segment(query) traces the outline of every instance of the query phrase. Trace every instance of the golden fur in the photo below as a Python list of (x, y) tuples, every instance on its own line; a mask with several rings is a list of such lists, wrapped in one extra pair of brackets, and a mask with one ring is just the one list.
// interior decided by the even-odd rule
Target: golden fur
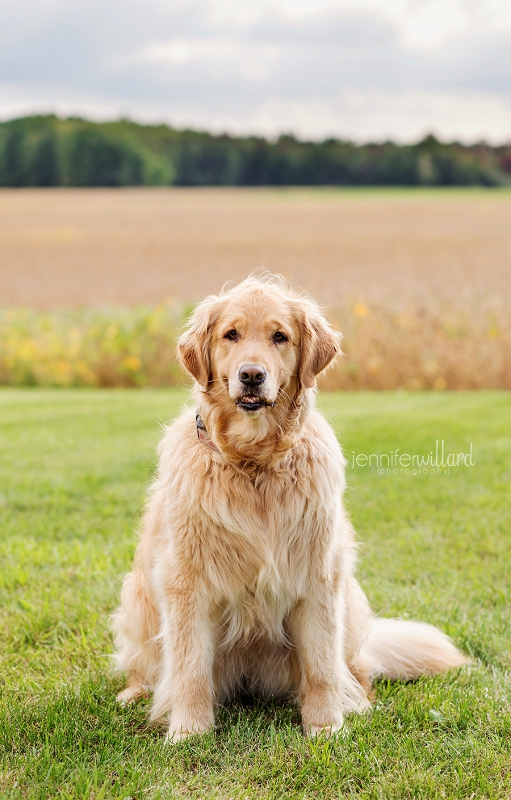
[[(340, 730), (345, 712), (368, 709), (371, 683), (376, 676), (409, 679), (458, 666), (467, 661), (444, 634), (427, 624), (374, 618), (355, 576), (355, 543), (351, 526), (343, 507), (344, 460), (334, 433), (315, 406), (315, 379), (340, 353), (339, 337), (327, 324), (315, 302), (290, 290), (280, 278), (250, 278), (228, 291), (206, 299), (197, 307), (179, 343), (180, 361), (195, 380), (195, 408), (185, 410), (165, 431), (159, 450), (159, 468), (149, 499), (133, 571), (124, 580), (120, 607), (114, 618), (117, 666), (128, 674), (128, 685), (118, 699), (125, 703), (153, 691), (152, 718), (167, 717), (169, 741), (212, 728), (215, 705), (244, 689), (267, 696), (296, 695), (307, 735)], [(195, 412), (199, 412), (214, 447), (197, 438)], [(246, 380), (263, 382), (247, 388)]]

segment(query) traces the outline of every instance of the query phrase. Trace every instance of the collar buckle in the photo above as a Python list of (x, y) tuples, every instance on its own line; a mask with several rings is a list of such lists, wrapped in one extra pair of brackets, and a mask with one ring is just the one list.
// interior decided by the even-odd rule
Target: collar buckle
[(212, 438), (207, 431), (207, 430), (202, 419), (198, 413), (196, 413), (196, 423), (197, 435), (198, 439), (211, 449), (220, 454), (220, 452), (214, 443)]

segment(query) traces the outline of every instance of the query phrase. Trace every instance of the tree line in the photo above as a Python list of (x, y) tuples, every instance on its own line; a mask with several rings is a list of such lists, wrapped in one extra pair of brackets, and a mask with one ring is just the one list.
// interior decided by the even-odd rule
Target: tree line
[(25, 117), (0, 123), (0, 187), (40, 186), (124, 186), (147, 185), (204, 186), (275, 186), (298, 185), (306, 186), (419, 185), (445, 186), (462, 185), (497, 186), (511, 184), (511, 143), (494, 147), (483, 142), (468, 146), (457, 142), (443, 143), (430, 135), (415, 144), (401, 145), (391, 142), (360, 144), (331, 138), (321, 142), (303, 141), (291, 135), (283, 135), (274, 141), (255, 136), (237, 137), (190, 130), (177, 130), (165, 125), (139, 125), (129, 120), (95, 123), (79, 118), (62, 119), (54, 115)]

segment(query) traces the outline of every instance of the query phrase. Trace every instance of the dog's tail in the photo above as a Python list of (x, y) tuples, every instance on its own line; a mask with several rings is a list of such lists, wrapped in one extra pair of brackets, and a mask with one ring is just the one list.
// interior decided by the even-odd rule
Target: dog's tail
[(369, 670), (371, 680), (382, 677), (392, 680), (411, 680), (423, 675), (434, 675), (471, 662), (454, 645), (448, 636), (433, 626), (425, 623), (393, 619), (386, 619), (374, 617), (371, 621), (368, 636), (362, 648), (363, 659)]

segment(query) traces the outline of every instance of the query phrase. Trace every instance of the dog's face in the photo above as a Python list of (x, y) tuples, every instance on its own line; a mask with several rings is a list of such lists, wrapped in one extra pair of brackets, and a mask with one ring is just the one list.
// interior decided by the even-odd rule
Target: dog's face
[(217, 387), (223, 386), (238, 408), (246, 413), (256, 413), (275, 405), (280, 392), (289, 392), (298, 370), (300, 346), (300, 333), (296, 318), (285, 305), (266, 296), (256, 294), (250, 297), (236, 299), (226, 303), (220, 314), (213, 331), (210, 348), (211, 372), (212, 380)]
[(294, 398), (301, 389), (314, 387), (317, 374), (323, 370), (340, 351), (339, 336), (332, 331), (313, 302), (288, 294), (279, 287), (249, 278), (224, 296), (209, 298), (197, 307), (191, 321), (191, 328), (180, 338), (179, 351), (181, 362), (213, 400), (220, 396), (227, 398), (244, 414), (257, 415), (269, 413), (277, 403), (285, 405)]

